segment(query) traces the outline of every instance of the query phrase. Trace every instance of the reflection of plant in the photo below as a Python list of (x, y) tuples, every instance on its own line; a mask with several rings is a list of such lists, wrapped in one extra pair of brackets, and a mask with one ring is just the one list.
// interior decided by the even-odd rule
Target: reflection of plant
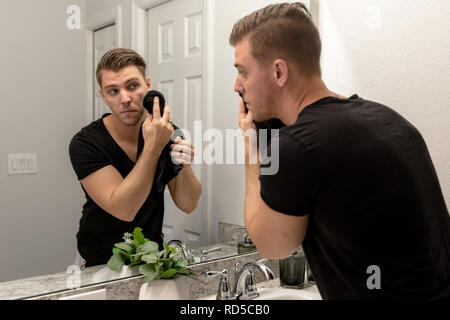
[(124, 265), (128, 265), (129, 267), (140, 266), (139, 271), (145, 275), (144, 283), (148, 282), (154, 279), (170, 279), (178, 277), (180, 275), (189, 275), (194, 273), (187, 268), (188, 261), (184, 259), (180, 248), (169, 247), (163, 239), (165, 249), (160, 251), (157, 243), (145, 238), (141, 228), (135, 228), (133, 234), (125, 233), (123, 238), (125, 242), (117, 243), (113, 249), (113, 255), (109, 260), (107, 264), (110, 269), (117, 271), (121, 269)]

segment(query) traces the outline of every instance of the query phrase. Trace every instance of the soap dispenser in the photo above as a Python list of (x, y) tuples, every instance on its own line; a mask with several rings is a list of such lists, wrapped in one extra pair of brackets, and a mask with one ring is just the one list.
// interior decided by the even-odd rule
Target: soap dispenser
[(246, 233), (246, 235), (244, 241), (239, 241), (237, 244), (238, 250), (238, 254), (241, 254), (248, 253), (256, 251), (256, 246), (251, 240), (250, 236)]
[(295, 252), (288, 257), (283, 259), (279, 259), (280, 283), (281, 287), (289, 288), (300, 289), (304, 287), (305, 279), (305, 256), (301, 245)]

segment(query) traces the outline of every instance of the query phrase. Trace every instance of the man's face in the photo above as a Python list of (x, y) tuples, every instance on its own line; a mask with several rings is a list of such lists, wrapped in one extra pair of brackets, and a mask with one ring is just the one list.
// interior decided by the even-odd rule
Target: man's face
[(272, 78), (269, 67), (265, 67), (258, 62), (251, 54), (251, 46), (247, 36), (245, 38), (235, 45), (235, 67), (237, 68), (238, 74), (235, 82), (234, 89), (236, 92), (242, 94), (242, 96), (247, 105), (248, 110), (251, 111), (254, 121), (264, 121), (270, 119), (275, 106), (276, 87)]
[(151, 89), (150, 78), (144, 79), (136, 66), (132, 65), (123, 68), (116, 72), (111, 70), (102, 70), (102, 88), (98, 90), (104, 101), (110, 108), (112, 113), (123, 124), (127, 126), (134, 126), (140, 121), (145, 111), (143, 104), (143, 100), (145, 96)]

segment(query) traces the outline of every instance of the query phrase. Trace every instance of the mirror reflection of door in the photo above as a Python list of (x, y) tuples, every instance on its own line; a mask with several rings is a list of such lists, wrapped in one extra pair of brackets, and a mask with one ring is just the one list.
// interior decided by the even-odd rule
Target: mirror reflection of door
[[(147, 11), (148, 30), (147, 47), (148, 56), (146, 60), (148, 65), (148, 72), (154, 89), (163, 93), (170, 108), (174, 124), (183, 129), (187, 129), (191, 135), (190, 140), (194, 147), (196, 152), (201, 152), (201, 145), (195, 145), (194, 136), (194, 121), (202, 121), (203, 95), (203, 4), (202, 0), (192, 0), (188, 1), (172, 0)], [(201, 198), (196, 210), (190, 215), (185, 214), (177, 208), (171, 198), (167, 187), (164, 195), (165, 205), (165, 214), (163, 228), (163, 232), (167, 240), (175, 239), (188, 241), (191, 248), (207, 244), (207, 225), (205, 213), (201, 206)], [(193, 171), (198, 179), (202, 183), (201, 164), (192, 164)]]
[(96, 69), (99, 62), (102, 56), (109, 50), (117, 47), (116, 42), (116, 26), (113, 24), (94, 31), (93, 42), (93, 56), (94, 60), (93, 77), (93, 88), (94, 92), (93, 111), (93, 120), (97, 120), (105, 113), (110, 112), (110, 108), (104, 103), (98, 91), (99, 87), (96, 77)]

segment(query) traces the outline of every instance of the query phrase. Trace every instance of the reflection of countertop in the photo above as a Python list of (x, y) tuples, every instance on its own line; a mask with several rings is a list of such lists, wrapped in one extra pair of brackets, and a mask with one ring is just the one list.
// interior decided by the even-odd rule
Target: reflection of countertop
[[(231, 257), (238, 255), (237, 246), (235, 245), (230, 245), (222, 243), (218, 243), (220, 244), (215, 244), (207, 246), (203, 246), (200, 248), (194, 249), (194, 253), (193, 254), (195, 259), (195, 263), (207, 262), (212, 261), (219, 259)], [(207, 249), (205, 250), (211, 249), (216, 247), (220, 247), (222, 249), (221, 250), (208, 253), (207, 257), (208, 259), (204, 261), (201, 261), (201, 253), (202, 249)]]
[[(10, 300), (21, 299), (38, 295), (42, 295), (44, 293), (50, 293), (64, 291), (71, 288), (69, 286), (74, 285), (75, 273), (73, 272), (61, 272), (61, 273), (39, 276), (0, 283), (0, 300)], [(94, 276), (98, 271), (104, 267), (104, 265), (98, 266), (87, 268), (79, 273), (81, 287), (87, 286), (96, 283), (94, 280)]]
[[(118, 273), (112, 272), (104, 265), (100, 265), (87, 268), (79, 272), (79, 285), (76, 284), (76, 274), (73, 270), (71, 271), (39, 276), (0, 283), (0, 300), (11, 300), (28, 298), (47, 294), (60, 292), (69, 290), (76, 286), (81, 288), (97, 284), (105, 283), (115, 280), (128, 278), (122, 276)], [(237, 255), (237, 247), (221, 243), (194, 249), (194, 255), (196, 262), (192, 266), (199, 264)], [(202, 248), (207, 250), (219, 246), (223, 249), (208, 254), (208, 260), (204, 261), (200, 261)]]

